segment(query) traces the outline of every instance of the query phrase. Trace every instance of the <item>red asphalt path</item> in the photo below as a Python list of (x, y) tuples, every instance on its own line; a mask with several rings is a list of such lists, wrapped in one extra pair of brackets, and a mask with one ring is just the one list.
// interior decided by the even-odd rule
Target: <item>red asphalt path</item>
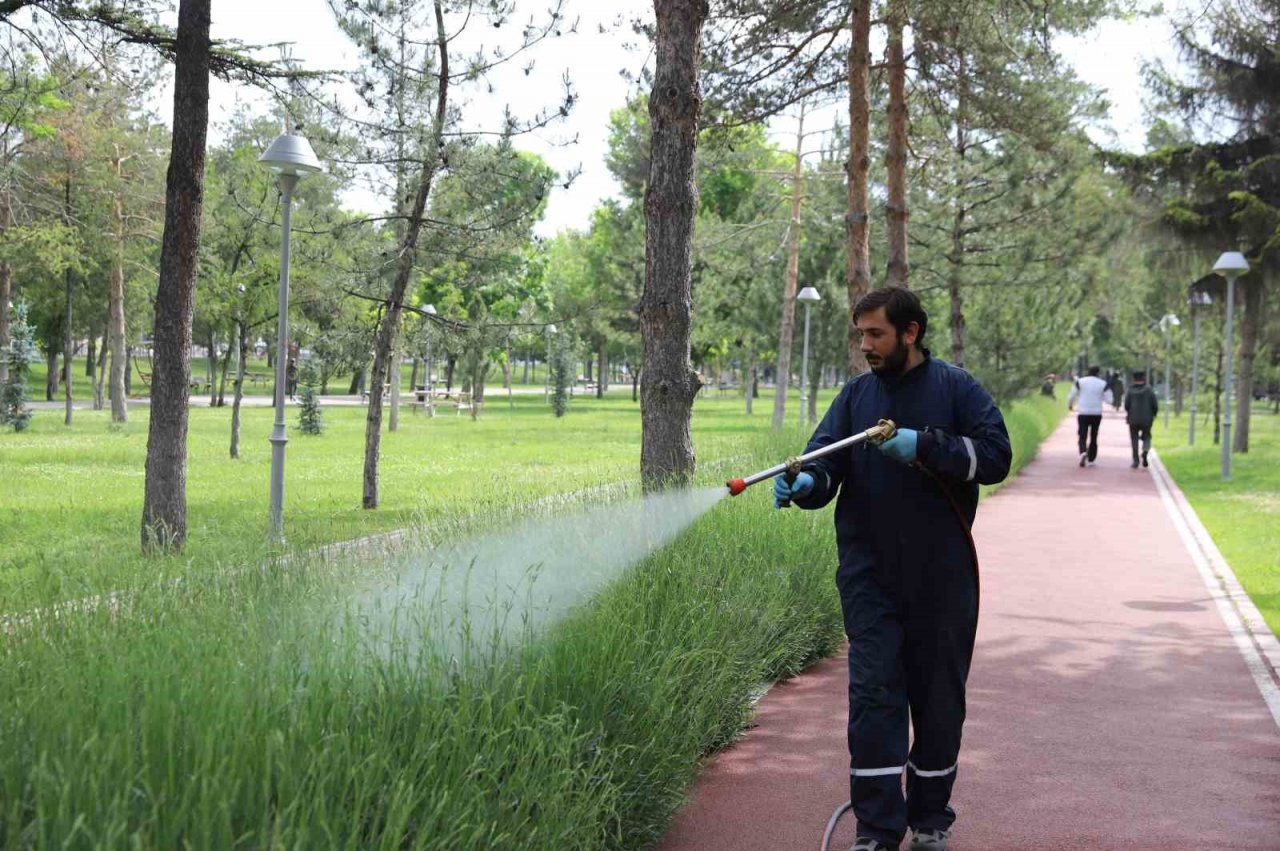
[[(981, 504), (974, 530), (981, 560), (983, 593), (977, 646), (968, 690), (968, 716), (953, 804), (957, 812), (953, 851), (1039, 849), (1280, 849), (1280, 730), (1163, 503), (1150, 470), (1131, 470), (1124, 415), (1108, 414), (1102, 423), (1098, 465), (1079, 469), (1074, 416), (1069, 416), (1012, 484)], [(818, 849), (833, 809), (848, 798), (848, 758), (845, 744), (846, 664), (842, 654), (774, 687), (758, 705), (755, 724), (738, 743), (710, 761), (667, 835), (656, 846), (659, 851), (781, 851)], [(845, 851), (853, 839), (852, 818), (846, 815), (831, 848)]]

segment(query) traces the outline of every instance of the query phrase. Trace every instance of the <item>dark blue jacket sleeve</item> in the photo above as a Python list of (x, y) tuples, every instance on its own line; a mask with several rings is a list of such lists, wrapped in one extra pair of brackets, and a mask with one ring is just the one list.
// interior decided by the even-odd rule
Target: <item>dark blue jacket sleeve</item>
[(925, 467), (942, 476), (959, 481), (975, 481), (979, 484), (996, 484), (1008, 475), (1012, 457), (1011, 445), (1003, 418), (990, 395), (970, 376), (963, 374), (964, 387), (958, 388), (955, 400), (959, 434), (954, 435), (932, 428), (918, 437), (917, 456)]
[[(844, 473), (848, 469), (850, 448), (842, 450), (804, 464), (801, 469), (814, 475), (815, 487), (807, 496), (793, 500), (795, 505), (804, 509), (818, 509), (824, 507), (837, 495)], [(853, 432), (849, 399), (853, 382), (849, 382), (836, 397), (806, 446), (805, 454), (850, 436)]]

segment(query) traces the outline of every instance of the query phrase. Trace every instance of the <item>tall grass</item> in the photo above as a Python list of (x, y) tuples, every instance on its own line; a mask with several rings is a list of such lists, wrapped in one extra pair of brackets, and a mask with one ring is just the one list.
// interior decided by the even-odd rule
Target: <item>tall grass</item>
[[(703, 753), (729, 739), (745, 719), (751, 687), (829, 650), (839, 638), (839, 619), (829, 586), (834, 553), (827, 516), (794, 512), (776, 516), (764, 494), (723, 504), (670, 547), (647, 559), (592, 602), (514, 648), (482, 632), (452, 652), (369, 652), (356, 631), (341, 628), (355, 570), (378, 571), (379, 566), (296, 563), (289, 572), (244, 572), (233, 581), (134, 586), (123, 606), (11, 625), (0, 658), (0, 712), (7, 747), (0, 749), (0, 833), (8, 847), (309, 847), (482, 849), (495, 848), (639, 848), (659, 833)], [(432, 613), (405, 612), (407, 618), (431, 621)], [(573, 571), (572, 563), (541, 568)]]

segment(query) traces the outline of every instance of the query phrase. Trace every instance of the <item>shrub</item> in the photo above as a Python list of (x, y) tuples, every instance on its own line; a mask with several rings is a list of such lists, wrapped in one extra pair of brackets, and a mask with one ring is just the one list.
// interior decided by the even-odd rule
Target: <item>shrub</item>
[(31, 363), (35, 357), (35, 348), (33, 340), (33, 331), (27, 320), (27, 306), (23, 304), (14, 305), (14, 319), (11, 325), (11, 338), (8, 347), (0, 354), (6, 361), (8, 368), (8, 378), (0, 393), (0, 424), (12, 424), (15, 431), (23, 431), (29, 423), (32, 411), (27, 407), (27, 378)]

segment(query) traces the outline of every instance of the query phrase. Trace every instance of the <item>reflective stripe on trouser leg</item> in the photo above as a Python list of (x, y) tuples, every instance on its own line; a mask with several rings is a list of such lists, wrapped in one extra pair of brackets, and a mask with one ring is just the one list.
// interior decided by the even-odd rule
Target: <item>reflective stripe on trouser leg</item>
[(908, 722), (906, 682), (901, 659), (902, 629), (896, 618), (885, 614), (850, 639), (849, 672), (849, 717), (848, 736), (851, 759), (851, 799), (859, 836), (870, 837), (891, 844), (899, 842), (907, 829), (907, 813), (902, 788), (902, 772), (907, 758)]

